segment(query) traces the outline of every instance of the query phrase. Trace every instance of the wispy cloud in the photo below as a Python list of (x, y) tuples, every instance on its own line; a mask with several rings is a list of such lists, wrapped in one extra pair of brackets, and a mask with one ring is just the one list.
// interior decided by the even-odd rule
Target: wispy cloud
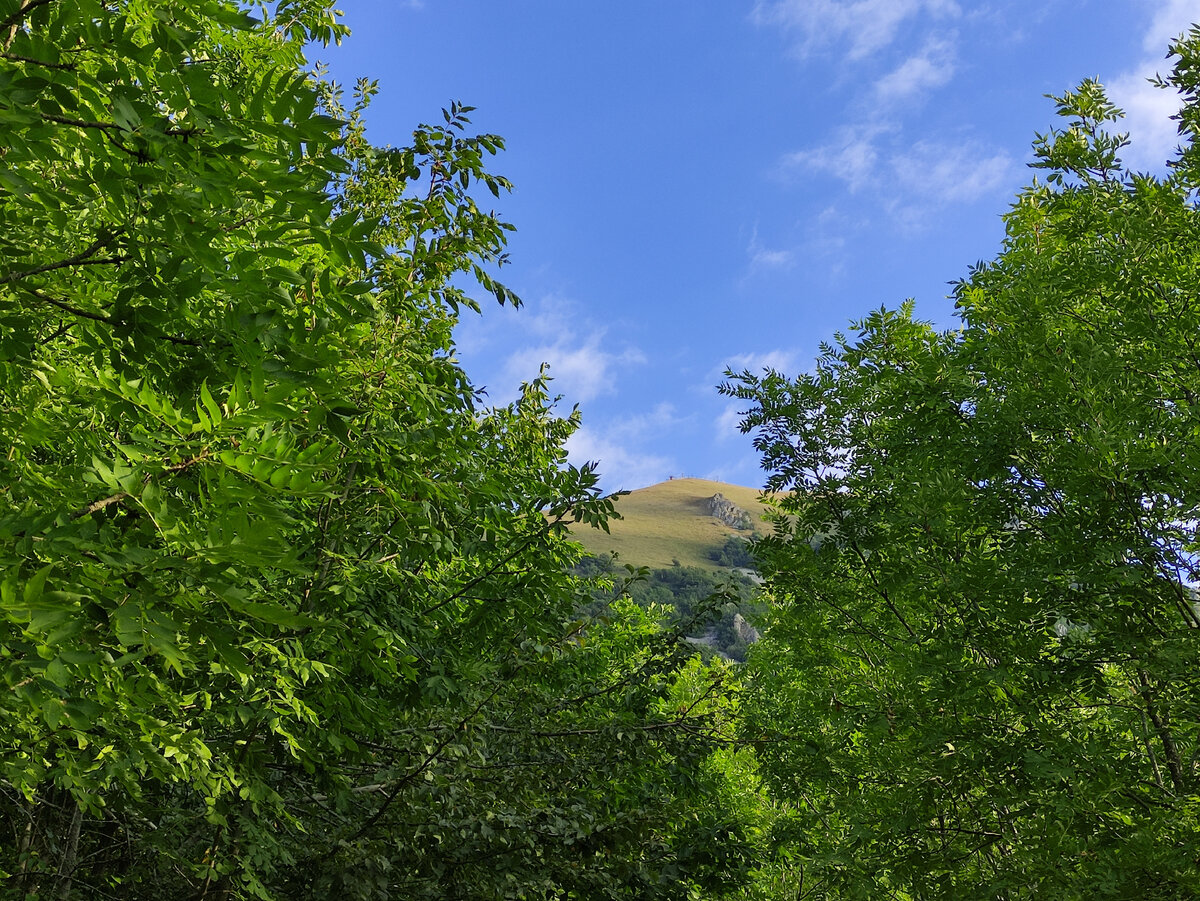
[(842, 213), (837, 204), (831, 204), (816, 214), (798, 219), (776, 236), (770, 247), (762, 242), (756, 225), (746, 249), (747, 262), (739, 283), (740, 289), (747, 289), (755, 279), (783, 277), (798, 267), (817, 267), (825, 277), (841, 275), (843, 270), (850, 233), (861, 228), (863, 221)]
[(785, 155), (782, 161), (782, 168), (786, 174), (797, 170), (832, 175), (845, 183), (852, 193), (870, 185), (875, 180), (879, 162), (878, 138), (891, 128), (877, 124), (869, 126), (843, 126), (832, 141), (816, 147), (795, 151)]
[(876, 81), (874, 87), (875, 99), (881, 104), (888, 106), (913, 99), (927, 90), (947, 84), (954, 74), (956, 65), (954, 47), (951, 41), (934, 37), (928, 41), (920, 53), (911, 56), (889, 73)]
[(1145, 5), (1153, 7), (1155, 11), (1150, 23), (1143, 35), (1143, 50), (1160, 58), (1165, 54), (1167, 45), (1185, 31), (1200, 18), (1200, 13), (1194, 0), (1155, 0)]
[(1180, 108), (1182, 100), (1177, 92), (1154, 87), (1149, 80), (1157, 74), (1167, 72), (1172, 65), (1164, 59), (1168, 45), (1200, 17), (1200, 12), (1194, 0), (1168, 0), (1156, 4), (1154, 13), (1143, 35), (1142, 46), (1146, 56), (1129, 70), (1120, 74), (1107, 85), (1110, 97), (1127, 115), (1120, 128), (1130, 133), (1131, 145), (1122, 152), (1123, 159), (1131, 168), (1145, 170), (1161, 170), (1180, 142), (1176, 124), (1171, 118)]
[(615, 393), (623, 375), (648, 361), (639, 348), (612, 336), (604, 326), (594, 321), (578, 302), (550, 292), (520, 310), (490, 310), (487, 317), (465, 317), (454, 332), (459, 353), (473, 372), (470, 360), (477, 357), (497, 359), (488, 372), (475, 374), (487, 388), (493, 401), (501, 402), (514, 396), (520, 383), (536, 377), (542, 364), (548, 364), (552, 393), (561, 394), (568, 404), (588, 402), (598, 397)]
[(751, 266), (755, 268), (787, 268), (793, 264), (795, 255), (793, 251), (784, 249), (769, 250), (765, 248), (758, 248), (752, 252), (751, 261)]
[(728, 404), (716, 418), (714, 422), (716, 440), (720, 443), (724, 443), (741, 434), (740, 425), (743, 417), (738, 404)]
[[(755, 21), (797, 34), (804, 54), (826, 46), (845, 46), (847, 58), (855, 62), (855, 79), (847, 81), (855, 95), (847, 107), (853, 117), (820, 140), (780, 156), (779, 171), (785, 176), (840, 182), (850, 194), (867, 195), (867, 203), (884, 212), (903, 230), (918, 229), (931, 210), (976, 200), (1000, 185), (1011, 187), (1014, 163), (1007, 153), (970, 138), (913, 141), (911, 115), (930, 92), (949, 84), (958, 72), (958, 19), (971, 24), (956, 0), (759, 0), (753, 11)], [(826, 227), (820, 231), (826, 245), (838, 230)], [(752, 271), (776, 260), (765, 257), (752, 261)]]
[(1010, 184), (1019, 170), (1016, 162), (1007, 152), (989, 147), (977, 141), (969, 140), (961, 143), (937, 141), (918, 141), (908, 150), (898, 154), (890, 160), (889, 168), (903, 195), (918, 203), (935, 206), (972, 202)]
[(641, 449), (638, 440), (619, 427), (612, 430), (599, 429), (584, 425), (568, 439), (566, 447), (570, 461), (576, 466), (595, 461), (607, 490), (621, 490), (641, 488), (662, 481), (678, 471), (678, 464), (671, 458)]
[(958, 4), (952, 0), (759, 0), (751, 15), (756, 24), (776, 26), (799, 36), (798, 50), (803, 56), (830, 45), (845, 43), (849, 45), (847, 53), (849, 59), (858, 60), (892, 43), (902, 25), (908, 20), (924, 13), (939, 18), (958, 16), (960, 12)]
[[(785, 375), (793, 374), (799, 370), (798, 362), (800, 355), (797, 350), (780, 348), (766, 351), (753, 351), (727, 356), (707, 373), (706, 390), (712, 390), (707, 386), (730, 381), (725, 372), (741, 373), (745, 371), (759, 377), (767, 370), (777, 371)], [(741, 435), (740, 424), (744, 402), (729, 399), (709, 422), (713, 437), (717, 444), (725, 444)]]
[(1125, 118), (1117, 128), (1130, 134), (1131, 144), (1120, 152), (1122, 159), (1131, 169), (1155, 171), (1162, 169), (1180, 143), (1177, 124), (1170, 118), (1179, 111), (1182, 101), (1178, 92), (1156, 88), (1148, 80), (1162, 67), (1146, 65), (1133, 72), (1123, 74), (1108, 86), (1110, 97), (1125, 113)]
[[(846, 249), (847, 240), (843, 233), (861, 226), (860, 221), (846, 215), (835, 205), (830, 205), (824, 209), (809, 223), (806, 247), (813, 257), (827, 259), (841, 257)], [(840, 269), (840, 262), (831, 267), (830, 272)]]
[(761, 487), (765, 477), (757, 454), (752, 452), (741, 456), (725, 465), (713, 469), (701, 474), (701, 478), (752, 487)]
[(896, 130), (881, 127), (859, 128), (845, 126), (831, 143), (788, 154), (783, 160), (783, 170), (823, 174), (843, 181), (851, 193), (870, 190), (903, 226), (915, 225), (919, 213), (957, 204), (970, 203), (1000, 189), (1012, 187), (1020, 171), (1014, 158), (1004, 150), (989, 146), (977, 140), (923, 140), (904, 147)]
[(912, 233), (924, 231), (940, 211), (950, 206), (970, 203), (990, 195), (1011, 192), (1020, 181), (1024, 171), (1008, 152), (971, 140), (961, 143), (922, 141), (890, 160), (890, 169), (895, 189), (886, 205), (893, 219), (902, 230)]
[(713, 370), (713, 378), (723, 378), (726, 370), (737, 372), (748, 371), (754, 374), (761, 374), (764, 370), (771, 369), (786, 373), (793, 371), (796, 367), (798, 355), (796, 350), (775, 349), (770, 351), (743, 353), (726, 357), (722, 364)]
[(621, 370), (647, 362), (645, 356), (637, 348), (627, 347), (617, 353), (603, 348), (604, 331), (594, 332), (581, 340), (570, 330), (557, 337), (553, 343), (525, 347), (509, 355), (505, 362), (503, 377), (510, 383), (529, 378), (530, 373), (536, 373), (543, 362), (548, 365), (554, 394), (562, 394), (570, 403), (582, 403), (615, 391), (615, 382)]
[(789, 269), (795, 263), (795, 253), (792, 249), (780, 248), (769, 248), (762, 245), (758, 236), (758, 230), (757, 225), (753, 231), (747, 249), (747, 254), (749, 258), (749, 268), (751, 273), (773, 269)]
[(614, 426), (613, 433), (625, 438), (638, 439), (649, 435), (656, 436), (673, 430), (681, 426), (687, 421), (687, 417), (680, 416), (674, 406), (667, 402), (660, 402), (648, 412), (627, 417)]

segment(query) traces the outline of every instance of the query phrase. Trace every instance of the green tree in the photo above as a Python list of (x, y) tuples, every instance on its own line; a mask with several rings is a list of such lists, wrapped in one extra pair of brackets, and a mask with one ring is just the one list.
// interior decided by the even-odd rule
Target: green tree
[(754, 538), (748, 539), (731, 535), (726, 537), (724, 544), (719, 548), (708, 551), (709, 559), (724, 567), (753, 569), (756, 565), (753, 550)]
[[(517, 301), (494, 277), (510, 226), (477, 205), (476, 192), (498, 196), (510, 186), (483, 166), (503, 141), (466, 132), (468, 108), (454, 105), (401, 149), (371, 147), (361, 117), (375, 86), (361, 81), (351, 102), (308, 72), (301, 48), (345, 33), (326, 0), (283, 0), (259, 21), (228, 0), (0, 0), (0, 481), (0, 877), (5, 897), (364, 897), (676, 897), (719, 872), (689, 825), (705, 806), (700, 767), (711, 738), (709, 720), (664, 708), (682, 661), (673, 644), (633, 616), (583, 627), (573, 617), (587, 590), (568, 570), (578, 558), (565, 522), (600, 523), (611, 511), (590, 469), (566, 466), (563, 444), (578, 418), (556, 416), (544, 377), (533, 378), (513, 405), (488, 409), (453, 357), (452, 329), (462, 308), (479, 310), (462, 286), (472, 279), (504, 304)], [(613, 733), (623, 746), (598, 762)]]
[(747, 737), (758, 742), (766, 785), (792, 809), (774, 823), (775, 840), (798, 871), (792, 890), (802, 898), (1181, 898), (1200, 894), (1200, 716), (1196, 525), (1200, 520), (1200, 444), (1197, 440), (1200, 226), (1195, 190), (1200, 181), (1200, 29), (1174, 44), (1175, 70), (1163, 83), (1182, 92), (1181, 149), (1165, 179), (1131, 172), (1118, 159), (1126, 138), (1104, 130), (1120, 114), (1091, 80), (1056, 101), (1067, 125), (1035, 142), (1036, 163), (1046, 178), (1023, 191), (1007, 215), (1002, 253), (955, 287), (962, 328), (942, 333), (911, 318), (911, 305), (872, 313), (829, 347), (806, 376), (736, 374), (723, 390), (751, 402), (744, 428), (755, 431), (772, 489), (784, 489), (775, 534), (756, 545), (775, 608), (766, 636), (752, 651), (743, 709)]

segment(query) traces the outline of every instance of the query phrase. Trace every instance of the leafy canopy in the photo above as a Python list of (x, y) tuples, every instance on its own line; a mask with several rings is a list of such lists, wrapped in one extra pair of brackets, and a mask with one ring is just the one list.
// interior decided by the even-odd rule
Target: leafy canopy
[(698, 882), (719, 880), (739, 853), (738, 825), (704, 803), (704, 762), (718, 717), (671, 704), (683, 656), (633, 609), (591, 626), (573, 621), (587, 590), (569, 571), (579, 552), (565, 539), (568, 520), (601, 523), (611, 512), (590, 469), (567, 466), (563, 445), (578, 416), (558, 417), (541, 375), (509, 406), (488, 407), (453, 357), (452, 330), (473, 281), (504, 304), (517, 301), (495, 277), (510, 226), (478, 203), (510, 187), (484, 167), (503, 140), (467, 132), (469, 108), (454, 104), (401, 149), (368, 144), (361, 117), (375, 85), (361, 81), (350, 99), (308, 71), (301, 48), (346, 33), (325, 0), (284, 0), (255, 18), (228, 0), (0, 0), (0, 577), (0, 874), (6, 897), (560, 897), (684, 897)]
[(813, 371), (793, 379), (776, 372), (733, 374), (724, 391), (751, 404), (743, 428), (754, 431), (772, 489), (796, 489), (780, 499), (775, 535), (756, 545), (775, 607), (766, 638), (750, 653), (744, 730), (757, 743), (767, 788), (791, 810), (773, 825), (774, 842), (794, 868), (801, 898), (1179, 898), (1200, 893), (1200, 705), (1200, 647), (1196, 525), (1200, 520), (1199, 368), (1200, 214), (1197, 209), (1200, 29), (1171, 46), (1177, 64), (1163, 83), (1182, 92), (1181, 149), (1165, 179), (1126, 170), (1118, 156), (1127, 139), (1106, 129), (1120, 115), (1094, 81), (1055, 100), (1065, 126), (1037, 139), (1035, 165), (1046, 177), (1023, 191), (1007, 214), (1003, 251), (954, 287), (962, 328), (942, 333), (912, 318), (911, 304), (870, 314), (824, 350)]

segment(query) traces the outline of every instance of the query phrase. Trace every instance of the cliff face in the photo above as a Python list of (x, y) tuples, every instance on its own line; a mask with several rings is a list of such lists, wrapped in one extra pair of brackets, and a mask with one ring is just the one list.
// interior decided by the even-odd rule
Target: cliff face
[(753, 523), (750, 513), (738, 506), (718, 492), (711, 497), (708, 502), (708, 508), (710, 515), (729, 526), (736, 529), (743, 530), (753, 529)]
[(759, 640), (760, 636), (760, 632), (744, 618), (741, 613), (736, 613), (733, 619), (733, 631), (738, 642), (747, 645), (751, 644)]

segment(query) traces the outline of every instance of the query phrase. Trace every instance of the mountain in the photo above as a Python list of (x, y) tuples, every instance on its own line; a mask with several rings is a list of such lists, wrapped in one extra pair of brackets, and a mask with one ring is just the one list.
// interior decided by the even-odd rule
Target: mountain
[[(766, 534), (770, 527), (762, 520), (767, 508), (760, 502), (758, 490), (716, 481), (691, 478), (678, 478), (633, 491), (617, 500), (616, 509), (623, 519), (610, 521), (611, 535), (584, 525), (573, 526), (572, 536), (594, 555), (617, 552), (620, 562), (657, 569), (679, 565), (696, 567), (711, 571), (728, 571), (710, 557), (710, 552), (719, 550), (731, 535), (747, 539), (756, 534)], [(750, 528), (736, 528), (739, 519)]]

